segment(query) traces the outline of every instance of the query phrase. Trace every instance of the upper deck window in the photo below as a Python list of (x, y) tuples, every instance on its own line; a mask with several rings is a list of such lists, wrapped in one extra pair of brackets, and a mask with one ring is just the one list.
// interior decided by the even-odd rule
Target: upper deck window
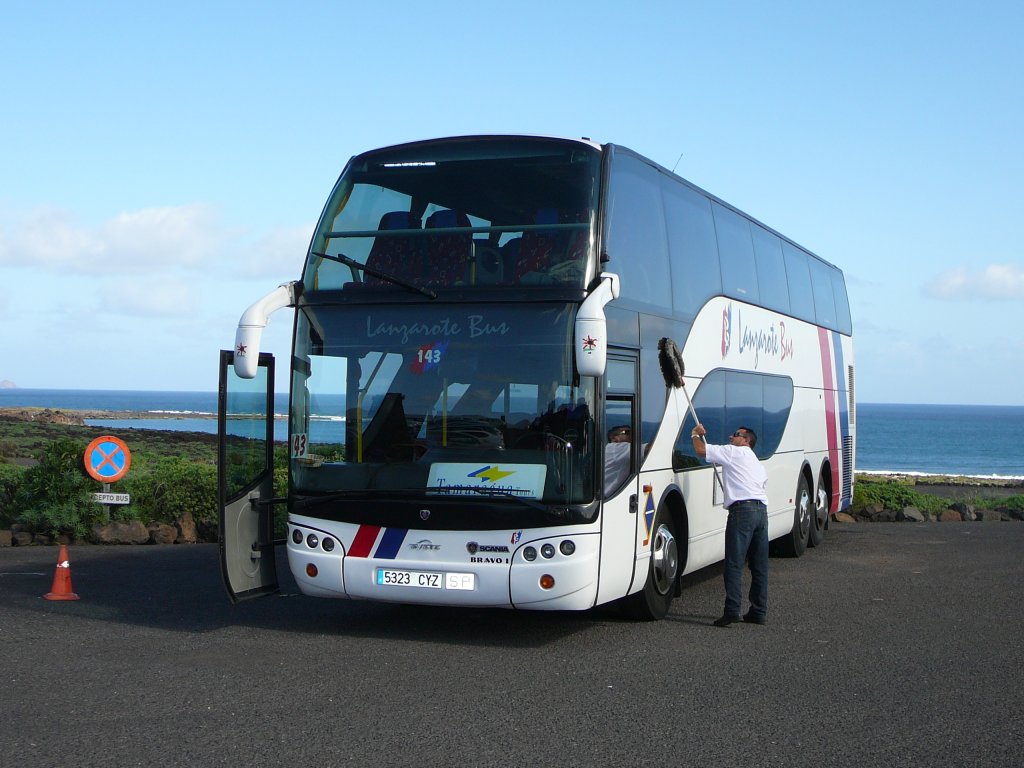
[(620, 152), (615, 157), (609, 187), (607, 250), (611, 260), (610, 267), (628, 278), (622, 281), (622, 299), (670, 314), (672, 306), (672, 288), (669, 256), (659, 173), (653, 166), (626, 152)]
[(559, 284), (581, 286), (595, 268), (591, 256), (600, 167), (600, 151), (586, 144), (564, 140), (500, 138), (496, 139), (460, 139), (418, 143), (368, 153), (352, 159), (336, 186), (316, 232), (304, 276), (307, 290), (366, 289), (402, 290), (402, 284), (425, 288)]

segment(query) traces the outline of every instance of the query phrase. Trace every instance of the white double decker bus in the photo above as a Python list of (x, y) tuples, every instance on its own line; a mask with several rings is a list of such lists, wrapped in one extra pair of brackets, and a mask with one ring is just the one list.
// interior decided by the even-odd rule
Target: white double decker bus
[[(831, 514), (851, 503), (855, 444), (854, 366), (849, 306), (842, 271), (718, 199), (625, 147), (582, 140), (503, 136), (442, 138), (375, 150), (354, 157), (341, 174), (316, 228), (300, 280), (280, 287), (249, 308), (240, 321), (234, 350), (221, 352), (220, 475), (222, 572), (233, 600), (276, 591), (275, 535), (284, 536), (290, 570), (301, 592), (315, 596), (443, 605), (578, 611), (617, 600), (637, 618), (662, 618), (679, 590), (680, 576), (723, 559), (726, 516), (713, 468), (696, 460), (690, 439), (694, 409), (715, 444), (740, 425), (758, 433), (756, 452), (769, 474), (769, 534), (775, 548), (794, 557), (822, 541)], [(274, 360), (259, 351), (260, 334), (273, 310), (295, 308), (287, 430), (287, 495), (273, 497)], [(286, 511), (287, 523), (274, 526), (274, 509)]]

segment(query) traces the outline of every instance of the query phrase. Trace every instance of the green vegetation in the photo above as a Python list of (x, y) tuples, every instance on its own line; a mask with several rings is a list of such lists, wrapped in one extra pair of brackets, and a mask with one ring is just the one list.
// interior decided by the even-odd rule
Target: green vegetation
[(888, 510), (900, 510), (911, 505), (926, 513), (937, 514), (949, 507), (949, 500), (937, 496), (918, 492), (910, 484), (896, 480), (866, 480), (859, 477), (855, 483), (852, 509), (854, 513), (862, 512), (867, 505), (877, 504)]
[[(924, 492), (917, 489), (913, 478), (900, 478), (878, 477), (859, 475), (854, 487), (854, 497), (851, 511), (855, 514), (862, 513), (867, 505), (877, 504), (888, 510), (898, 511), (908, 506), (916, 507), (921, 511), (935, 516), (951, 506), (953, 499), (931, 493)], [(1002, 511), (1017, 519), (1024, 519), (1024, 494), (993, 496), (989, 487), (954, 483), (949, 486), (956, 490), (956, 499), (977, 509)]]
[[(68, 535), (81, 539), (87, 536), (93, 524), (106, 520), (105, 508), (91, 500), (91, 494), (104, 489), (84, 471), (85, 446), (94, 438), (111, 432), (106, 428), (34, 422), (0, 417), (0, 529), (19, 525), (30, 532), (49, 536)], [(131, 494), (131, 505), (110, 507), (113, 519), (137, 520), (147, 525), (153, 522), (173, 524), (188, 512), (201, 530), (213, 530), (217, 523), (217, 440), (215, 435), (187, 432), (123, 429), (116, 431), (132, 450), (132, 466), (125, 478), (111, 486), (112, 491)], [(274, 494), (281, 497), (287, 492), (286, 446), (275, 447)], [(274, 523), (277, 535), (284, 535), (283, 507)]]
[(90, 482), (81, 467), (85, 445), (71, 438), (64, 437), (53, 441), (42, 450), (37, 464), (25, 470), (14, 489), (10, 515), (34, 532), (53, 536), (68, 534), (77, 537), (83, 537), (100, 508), (90, 501)]

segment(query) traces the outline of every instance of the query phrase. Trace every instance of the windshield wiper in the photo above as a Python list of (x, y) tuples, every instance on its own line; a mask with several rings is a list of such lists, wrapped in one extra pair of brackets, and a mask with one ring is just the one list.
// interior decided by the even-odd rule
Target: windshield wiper
[(510, 491), (469, 486), (443, 486), (400, 489), (358, 489), (338, 491), (322, 495), (304, 497), (294, 502), (294, 508), (301, 509), (347, 498), (392, 495), (421, 498), (425, 495), (434, 497), (457, 496), (457, 494), (435, 493), (439, 491), (456, 491), (460, 493), (473, 493), (485, 496), (494, 496), (512, 499), (524, 505), (553, 517), (561, 519), (569, 516), (569, 509), (562, 507), (550, 507), (534, 500), (516, 495)]
[(408, 489), (356, 489), (336, 491), (321, 495), (312, 495), (301, 498), (294, 502), (295, 508), (304, 508), (347, 498), (360, 497), (371, 495), (423, 496), (423, 488), (410, 488)]
[(525, 497), (516, 495), (510, 491), (498, 489), (493, 489), (476, 486), (446, 485), (424, 488), (428, 494), (434, 491), (433, 495), (446, 496), (448, 491), (469, 492), (487, 496), (498, 496), (515, 500), (531, 508), (559, 518), (565, 517), (568, 513), (568, 509), (554, 508)]
[(315, 256), (340, 263), (355, 269), (360, 269), (365, 274), (369, 274), (391, 283), (422, 294), (431, 299), (437, 299), (437, 294), (429, 289), (412, 284), (386, 272), (370, 267), (342, 254), (332, 255), (319, 252), (310, 252)]

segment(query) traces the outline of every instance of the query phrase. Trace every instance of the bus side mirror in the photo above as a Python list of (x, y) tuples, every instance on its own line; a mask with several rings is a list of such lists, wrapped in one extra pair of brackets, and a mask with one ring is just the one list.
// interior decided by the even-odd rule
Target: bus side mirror
[(279, 309), (286, 307), (294, 307), (300, 284), (295, 281), (282, 285), (253, 304), (245, 311), (240, 319), (236, 333), (234, 351), (234, 369), (239, 378), (250, 379), (255, 377), (258, 367), (262, 331), (269, 322), (269, 315)]
[(574, 337), (576, 368), (580, 376), (601, 376), (605, 373), (607, 358), (607, 323), (603, 307), (610, 301), (618, 297), (620, 284), (618, 275), (606, 272), (600, 274), (600, 282), (580, 306), (575, 322)]

